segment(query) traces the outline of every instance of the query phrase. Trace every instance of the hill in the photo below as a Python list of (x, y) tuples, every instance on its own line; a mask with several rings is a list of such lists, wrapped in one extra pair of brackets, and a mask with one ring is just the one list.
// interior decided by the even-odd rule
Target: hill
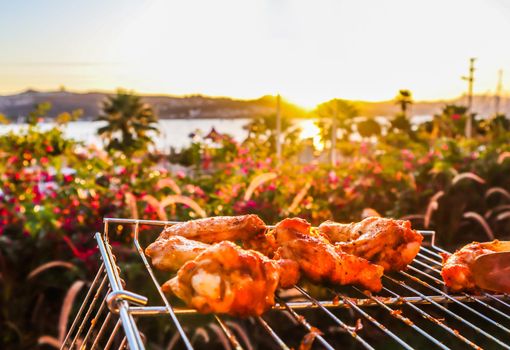
[[(145, 95), (142, 100), (154, 107), (160, 119), (190, 119), (213, 118), (250, 118), (263, 115), (269, 115), (274, 113), (274, 97), (266, 96), (252, 100), (240, 100), (222, 97), (210, 97), (198, 95), (180, 97), (159, 95)], [(53, 105), (49, 116), (53, 117), (64, 111), (71, 111), (79, 108), (84, 110), (84, 119), (94, 119), (100, 112), (102, 102), (108, 94), (99, 92), (80, 93), (63, 91), (51, 92), (43, 92), (28, 90), (22, 93), (5, 96), (0, 96), (0, 112), (13, 120), (22, 121), (35, 105), (42, 102), (49, 102)], [(392, 116), (398, 112), (398, 108), (393, 101), (370, 102), (362, 101), (353, 101), (358, 104), (361, 114), (365, 116)], [(463, 104), (465, 99), (461, 97), (453, 100), (433, 101), (416, 101), (412, 107), (412, 115), (429, 116), (439, 112), (441, 107), (448, 103)], [(482, 116), (494, 114), (494, 97), (482, 96), (475, 96), (473, 105), (473, 109)], [(500, 111), (510, 116), (510, 98), (501, 100)]]

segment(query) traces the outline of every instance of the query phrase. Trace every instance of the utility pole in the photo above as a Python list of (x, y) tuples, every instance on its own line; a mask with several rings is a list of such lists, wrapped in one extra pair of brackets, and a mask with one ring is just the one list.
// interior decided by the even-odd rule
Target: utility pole
[(334, 166), (336, 165), (336, 147), (337, 129), (338, 109), (338, 99), (334, 99), (334, 108), (332, 121), (331, 132), (332, 133), (331, 138), (331, 142), (330, 159), (331, 165)]
[(502, 88), (503, 88), (502, 83), (503, 75), (503, 71), (501, 68), (498, 72), (498, 81), (496, 93), (495, 98), (495, 115), (498, 115), (500, 111), (500, 107)]
[(281, 146), (281, 110), (280, 106), (281, 100), (280, 94), (278, 94), (276, 100), (276, 139), (275, 141), (276, 145), (277, 161), (280, 162), (281, 160), (282, 147)]
[(461, 78), (468, 81), (468, 92), (467, 115), (467, 120), (465, 130), (465, 136), (469, 139), (472, 135), (472, 119), (471, 112), (473, 95), (474, 73), (475, 70), (474, 65), (476, 58), (470, 58), (469, 76)]

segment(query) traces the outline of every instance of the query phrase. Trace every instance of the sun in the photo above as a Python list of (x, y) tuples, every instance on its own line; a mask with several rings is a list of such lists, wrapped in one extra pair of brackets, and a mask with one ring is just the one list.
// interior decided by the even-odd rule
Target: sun
[(312, 138), (315, 149), (319, 150), (323, 150), (324, 145), (321, 139), (320, 131), (321, 131), (319, 127), (315, 124), (315, 120), (311, 119), (308, 119), (300, 121), (299, 125), (301, 129), (300, 138), (303, 140)]

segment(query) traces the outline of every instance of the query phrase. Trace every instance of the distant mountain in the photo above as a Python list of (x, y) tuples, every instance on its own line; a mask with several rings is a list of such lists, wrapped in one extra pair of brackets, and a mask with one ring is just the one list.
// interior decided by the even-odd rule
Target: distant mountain
[[(446, 100), (424, 101), (415, 101), (411, 107), (411, 114), (415, 116), (431, 116), (440, 112), (446, 104), (467, 105), (467, 98), (463, 96), (454, 99)], [(354, 101), (359, 104), (360, 112), (362, 115), (370, 117), (375, 116), (392, 116), (399, 112), (399, 106), (393, 101), (370, 102), (362, 101)], [(495, 100), (494, 96), (480, 95), (473, 96), (472, 111), (483, 117), (492, 116), (495, 112)], [(500, 99), (499, 108), (499, 112), (505, 114), (510, 118), (510, 98), (506, 97)]]
[[(212, 118), (249, 118), (273, 114), (275, 106), (274, 97), (266, 96), (253, 100), (239, 100), (221, 97), (208, 97), (199, 95), (178, 97), (168, 96), (149, 95), (143, 96), (143, 100), (154, 108), (160, 119), (189, 119)], [(84, 110), (83, 118), (90, 120), (99, 115), (102, 103), (108, 94), (99, 92), (79, 93), (63, 91), (51, 92), (40, 92), (32, 90), (28, 90), (23, 93), (5, 96), (0, 96), (0, 112), (15, 121), (23, 121), (25, 116), (32, 110), (37, 103), (50, 102), (53, 106), (48, 116), (53, 117), (63, 112), (78, 109)], [(353, 101), (358, 104), (361, 114), (365, 116), (391, 116), (396, 114), (399, 110), (397, 105), (392, 101), (373, 102), (359, 101)], [(438, 101), (416, 101), (412, 107), (412, 115), (429, 116), (439, 112), (441, 107), (448, 103), (465, 104), (465, 97), (452, 100)], [(475, 96), (473, 106), (474, 110), (483, 116), (492, 115), (494, 111), (494, 98), (485, 96)], [(500, 111), (510, 116), (510, 98), (503, 98), (500, 103)]]

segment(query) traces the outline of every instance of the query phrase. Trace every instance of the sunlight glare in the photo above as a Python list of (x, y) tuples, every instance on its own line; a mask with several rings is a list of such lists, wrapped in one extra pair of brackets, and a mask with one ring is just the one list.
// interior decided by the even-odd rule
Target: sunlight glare
[(325, 147), (321, 139), (319, 127), (315, 123), (315, 121), (311, 119), (307, 119), (300, 122), (300, 126), (301, 130), (300, 137), (303, 140), (307, 139), (312, 138), (315, 149), (320, 151)]

